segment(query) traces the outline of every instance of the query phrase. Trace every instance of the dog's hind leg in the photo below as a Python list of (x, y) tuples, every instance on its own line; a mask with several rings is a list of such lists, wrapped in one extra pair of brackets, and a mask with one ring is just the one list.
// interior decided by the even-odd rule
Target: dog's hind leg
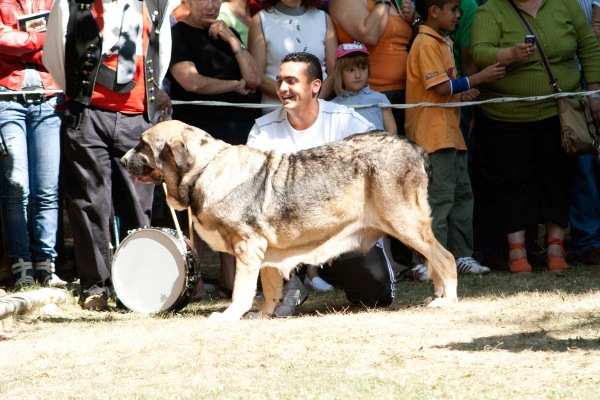
[(264, 256), (264, 249), (266, 249), (266, 240), (254, 239), (256, 240), (241, 240), (234, 244), (234, 251), (236, 258), (236, 270), (231, 305), (222, 313), (213, 313), (208, 319), (215, 321), (237, 321), (252, 307), (252, 303), (256, 290), (256, 285), (262, 260)]
[(431, 228), (430, 218), (422, 223), (420, 227), (412, 229), (407, 229), (407, 225), (404, 225), (402, 231), (388, 232), (392, 235), (396, 237), (405, 244), (421, 254), (426, 259), (425, 264), (432, 279), (434, 284), (434, 299), (428, 305), (432, 307), (446, 306), (457, 301), (457, 277), (455, 260), (451, 253), (444, 248), (436, 239)]
[[(379, 211), (383, 225), (381, 229), (400, 240), (405, 244), (425, 257), (425, 263), (434, 284), (434, 300), (428, 304), (433, 307), (448, 305), (457, 301), (457, 277), (455, 259), (438, 241), (433, 234), (432, 227), (431, 210), (428, 202), (427, 189), (427, 177), (424, 171), (415, 170), (413, 175), (406, 178), (405, 184), (397, 190), (404, 195), (403, 201), (399, 201), (383, 188), (381, 194), (386, 201), (381, 204), (395, 204), (395, 207), (387, 208)], [(390, 202), (394, 199), (395, 203)]]
[(268, 267), (261, 269), (260, 274), (264, 298), (264, 302), (259, 313), (263, 316), (271, 316), (273, 313), (276, 306), (282, 301), (283, 293), (283, 279), (279, 269), (272, 267)]

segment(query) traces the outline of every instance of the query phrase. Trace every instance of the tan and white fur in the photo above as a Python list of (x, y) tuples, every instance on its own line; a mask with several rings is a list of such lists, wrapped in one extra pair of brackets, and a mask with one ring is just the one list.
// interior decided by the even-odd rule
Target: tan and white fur
[(240, 319), (251, 308), (259, 272), (265, 297), (259, 315), (270, 316), (282, 298), (282, 279), (300, 264), (320, 265), (343, 253), (358, 249), (366, 252), (378, 239), (386, 234), (395, 237), (423, 256), (434, 285), (434, 298), (429, 306), (444, 306), (457, 301), (457, 284), (455, 259), (434, 237), (431, 227), (430, 207), (428, 203), (429, 162), (424, 150), (406, 139), (381, 131), (352, 136), (337, 142), (292, 154), (284, 154), (274, 151), (264, 152), (244, 146), (232, 146), (212, 137), (204, 131), (177, 121), (168, 121), (156, 125), (144, 133), (139, 144), (122, 158), (121, 163), (134, 176), (145, 182), (160, 183), (163, 178), (168, 188), (167, 202), (176, 209), (181, 210), (191, 207), (195, 229), (203, 240), (214, 250), (233, 254), (236, 258), (236, 272), (231, 305), (222, 313), (214, 313), (210, 319), (231, 321)]

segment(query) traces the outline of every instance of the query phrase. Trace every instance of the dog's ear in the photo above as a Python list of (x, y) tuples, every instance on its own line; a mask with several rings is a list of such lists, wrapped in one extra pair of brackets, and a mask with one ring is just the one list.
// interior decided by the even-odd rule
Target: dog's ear
[(172, 139), (167, 142), (164, 149), (166, 149), (170, 151), (175, 162), (175, 164), (181, 175), (185, 174), (191, 170), (193, 160), (185, 142), (182, 137), (177, 137)]

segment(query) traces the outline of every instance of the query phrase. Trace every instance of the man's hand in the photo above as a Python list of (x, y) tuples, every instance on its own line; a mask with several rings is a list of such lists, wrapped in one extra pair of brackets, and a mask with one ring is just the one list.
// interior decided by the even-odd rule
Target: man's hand
[(247, 87), (246, 81), (243, 78), (238, 81), (238, 84), (233, 91), (237, 93), (242, 95), (246, 95), (250, 93), (254, 93), (254, 90)]
[(167, 93), (163, 90), (159, 90), (157, 97), (157, 111), (165, 111), (165, 115), (169, 115), (172, 114), (172, 105), (171, 100)]

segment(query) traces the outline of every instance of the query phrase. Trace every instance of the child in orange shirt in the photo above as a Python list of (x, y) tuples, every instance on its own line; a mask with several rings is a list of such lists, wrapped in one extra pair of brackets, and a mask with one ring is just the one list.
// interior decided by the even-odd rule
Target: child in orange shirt
[[(432, 227), (437, 240), (455, 256), (459, 274), (481, 274), (489, 272), (489, 268), (481, 266), (473, 257), (473, 196), (467, 169), (467, 149), (460, 128), (460, 107), (419, 107), (407, 109), (405, 122), (406, 136), (424, 148), (429, 155), (433, 173), (433, 179), (429, 189), (429, 200), (432, 211)], [(460, 0), (416, 0), (416, 9), (425, 21), (419, 28), (419, 33), (415, 39), (408, 57), (406, 101), (410, 104), (425, 102), (446, 103), (475, 100), (479, 93), (474, 87), (481, 83), (494, 81), (503, 78), (505, 69), (497, 64), (467, 78), (458, 79), (453, 54), (452, 42), (442, 31), (453, 31), (460, 16)], [(424, 264), (417, 264), (412, 270), (417, 280), (429, 280)]]

